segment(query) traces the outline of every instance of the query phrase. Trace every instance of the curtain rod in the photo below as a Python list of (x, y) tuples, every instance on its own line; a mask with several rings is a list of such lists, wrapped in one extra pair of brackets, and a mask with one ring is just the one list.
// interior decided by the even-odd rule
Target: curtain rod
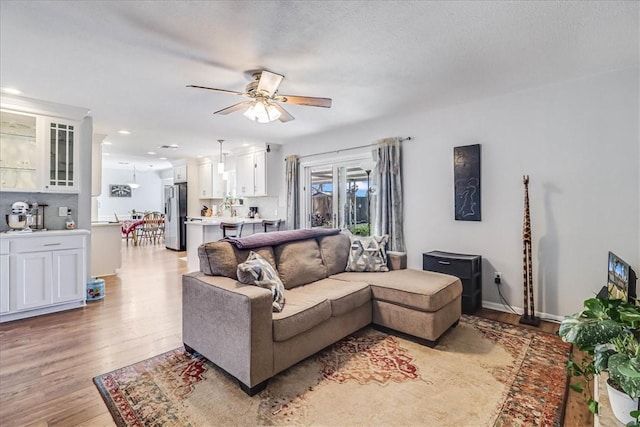
[[(304, 158), (333, 153), (339, 154), (340, 152), (347, 151), (364, 148), (377, 145), (377, 143), (369, 143), (371, 144), (367, 144), (358, 146), (335, 150), (323, 152), (299, 156), (298, 159)], [(412, 140), (411, 136), (403, 138), (400, 138), (400, 142), (406, 141), (408, 140)]]

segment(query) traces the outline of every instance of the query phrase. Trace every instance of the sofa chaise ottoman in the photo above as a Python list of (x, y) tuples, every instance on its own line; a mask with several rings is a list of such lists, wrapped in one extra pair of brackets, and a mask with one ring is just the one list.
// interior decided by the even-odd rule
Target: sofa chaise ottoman
[[(355, 237), (333, 230), (291, 230), (256, 234), (245, 238), (206, 243), (198, 248), (200, 270), (183, 275), (183, 341), (188, 352), (196, 351), (237, 379), (242, 389), (250, 396), (261, 391), (271, 377), (350, 334), (372, 323), (376, 327), (408, 334), (430, 346), (436, 345), (442, 334), (458, 323), (461, 313), (462, 284), (457, 277), (428, 271), (409, 269), (373, 272), (346, 272)], [(238, 265), (243, 263), (253, 251), (270, 264), (284, 286), (284, 305), (280, 312), (273, 312), (274, 296), (271, 289), (242, 283), (238, 279)], [(394, 259), (389, 265), (404, 266), (402, 260)], [(393, 254), (396, 258), (405, 254)]]

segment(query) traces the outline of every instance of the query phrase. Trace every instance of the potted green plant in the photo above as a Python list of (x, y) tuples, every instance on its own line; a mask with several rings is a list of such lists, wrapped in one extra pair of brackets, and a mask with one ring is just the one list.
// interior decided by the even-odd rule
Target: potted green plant
[(640, 394), (640, 308), (628, 302), (618, 299), (592, 298), (585, 301), (583, 311), (565, 317), (559, 328), (559, 335), (566, 342), (574, 344), (583, 354), (582, 361), (574, 361), (573, 354), (567, 364), (568, 372), (574, 377), (581, 377), (584, 382), (575, 382), (570, 385), (572, 389), (581, 393), (586, 390), (588, 397), (588, 407), (592, 413), (598, 413), (598, 403), (594, 399), (591, 391), (593, 376), (603, 372), (608, 372), (609, 378), (607, 385), (621, 392), (623, 398), (632, 399), (631, 407), (616, 414), (617, 404), (614, 391), (608, 394), (616, 417), (628, 426), (640, 426), (640, 411), (638, 405)]

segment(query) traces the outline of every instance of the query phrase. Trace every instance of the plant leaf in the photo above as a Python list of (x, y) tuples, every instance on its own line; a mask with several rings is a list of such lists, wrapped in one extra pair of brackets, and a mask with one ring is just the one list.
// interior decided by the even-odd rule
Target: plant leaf
[(571, 383), (570, 386), (571, 389), (579, 393), (582, 393), (583, 391), (583, 387), (578, 383)]

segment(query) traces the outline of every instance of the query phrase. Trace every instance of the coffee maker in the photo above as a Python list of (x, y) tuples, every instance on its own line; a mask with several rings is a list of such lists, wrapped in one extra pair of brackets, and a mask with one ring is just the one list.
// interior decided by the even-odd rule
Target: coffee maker
[(248, 217), (251, 218), (255, 218), (258, 213), (258, 207), (254, 207), (249, 207)]

